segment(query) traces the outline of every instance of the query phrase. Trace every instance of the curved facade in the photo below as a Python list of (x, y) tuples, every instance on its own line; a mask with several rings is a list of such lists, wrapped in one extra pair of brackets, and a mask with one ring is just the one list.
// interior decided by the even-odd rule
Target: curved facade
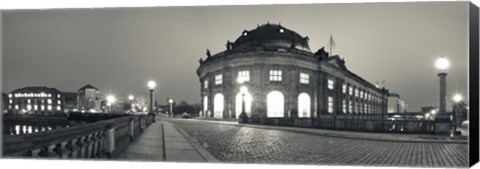
[(218, 118), (237, 118), (242, 110), (242, 100), (245, 101), (244, 109), (248, 117), (256, 116), (265, 117), (286, 117), (313, 118), (326, 114), (382, 114), (386, 112), (388, 90), (380, 89), (351, 72), (347, 70), (342, 59), (338, 56), (330, 56), (323, 48), (314, 53), (310, 51), (308, 43), (309, 37), (303, 37), (297, 33), (277, 24), (264, 24), (252, 30), (242, 32), (239, 38), (233, 42), (228, 41), (226, 50), (213, 55), (207, 50), (207, 59), (200, 59), (200, 67), (196, 70), (201, 84), (202, 116)]

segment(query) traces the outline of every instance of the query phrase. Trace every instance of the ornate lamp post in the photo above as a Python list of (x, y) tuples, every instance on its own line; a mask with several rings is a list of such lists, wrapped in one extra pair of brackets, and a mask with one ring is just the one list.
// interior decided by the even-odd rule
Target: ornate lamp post
[(150, 97), (149, 112), (147, 113), (153, 113), (153, 95), (154, 89), (156, 86), (156, 85), (155, 81), (150, 81), (147, 83), (148, 89), (149, 87)]
[(456, 119), (458, 112), (459, 106), (460, 108), (460, 103), (463, 99), (463, 97), (459, 94), (455, 94), (453, 97), (453, 102), (454, 100), (455, 104), (452, 116), (452, 120), (453, 134), (457, 133), (456, 132), (457, 124), (457, 119)]
[(133, 102), (134, 96), (133, 95), (129, 95), (128, 98), (130, 102), (130, 113), (133, 114)]
[(116, 101), (115, 97), (111, 95), (109, 95), (106, 97), (108, 109), (108, 113), (111, 113), (111, 108), (112, 104)]
[(442, 55), (439, 59), (436, 60), (435, 65), (439, 70), (438, 77), (439, 75), (440, 81), (440, 96), (439, 107), (439, 111), (436, 117), (435, 118), (435, 134), (449, 134), (450, 132), (451, 127), (450, 118), (447, 112), (446, 111), (446, 76), (447, 75), (446, 71), (449, 66), (450, 65), (448, 60)]
[(174, 101), (171, 97), (168, 101), (170, 105), (170, 111), (169, 116), (172, 116), (173, 118), (173, 105)]

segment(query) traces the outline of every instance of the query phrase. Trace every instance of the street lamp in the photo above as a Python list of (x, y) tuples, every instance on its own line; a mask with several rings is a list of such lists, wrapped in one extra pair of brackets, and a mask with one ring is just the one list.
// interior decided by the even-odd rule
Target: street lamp
[(168, 101), (170, 105), (170, 111), (169, 116), (173, 116), (173, 106), (172, 106), (174, 102), (174, 101), (171, 97)]
[(448, 134), (451, 128), (450, 124), (450, 120), (449, 116), (446, 111), (446, 75), (447, 75), (446, 71), (450, 64), (448, 60), (442, 55), (441, 57), (436, 60), (435, 65), (439, 70), (438, 77), (439, 75), (440, 83), (439, 111), (435, 119), (436, 123), (435, 124), (435, 133), (440, 134)]
[(114, 97), (115, 96), (109, 95), (106, 97), (108, 109), (109, 110), (108, 113), (111, 113), (111, 108), (112, 104), (116, 101), (116, 98)]
[(457, 133), (456, 132), (457, 124), (457, 119), (456, 119), (458, 112), (459, 106), (460, 108), (460, 103), (463, 99), (462, 95), (458, 94), (456, 94), (453, 96), (453, 100), (455, 103), (454, 109), (453, 111), (452, 120), (453, 134)]
[(130, 102), (130, 113), (133, 113), (133, 102), (134, 96), (133, 95), (129, 95), (128, 98)]
[(156, 85), (155, 81), (149, 81), (147, 84), (148, 87), (150, 92), (150, 100), (149, 113), (153, 113), (153, 93), (154, 89), (156, 86)]

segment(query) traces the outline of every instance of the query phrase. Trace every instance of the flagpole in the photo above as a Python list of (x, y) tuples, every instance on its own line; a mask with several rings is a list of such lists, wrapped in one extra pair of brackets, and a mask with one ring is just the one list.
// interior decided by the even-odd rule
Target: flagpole
[(329, 43), (330, 41), (329, 49), (330, 47), (329, 52), (330, 56), (332, 56), (332, 45), (333, 43), (332, 34), (330, 34), (330, 39)]

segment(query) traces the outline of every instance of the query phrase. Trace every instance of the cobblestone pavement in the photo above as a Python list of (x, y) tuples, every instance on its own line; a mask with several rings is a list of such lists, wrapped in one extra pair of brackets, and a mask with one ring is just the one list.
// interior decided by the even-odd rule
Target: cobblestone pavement
[(402, 166), (425, 167), (468, 167), (468, 144), (440, 143), (420, 143), (375, 141), (329, 137), (278, 130), (270, 130), (248, 127), (184, 120), (171, 120), (174, 124), (184, 130), (204, 147), (216, 158), (221, 161), (227, 162), (244, 163), (301, 164), (348, 165), (371, 166)]

